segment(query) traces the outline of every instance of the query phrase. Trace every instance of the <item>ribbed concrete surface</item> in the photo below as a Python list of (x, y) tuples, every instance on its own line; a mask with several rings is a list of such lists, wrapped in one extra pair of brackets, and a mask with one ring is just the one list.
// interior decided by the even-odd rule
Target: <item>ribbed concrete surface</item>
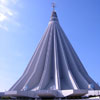
[(88, 89), (89, 84), (93, 84), (93, 89), (100, 89), (100, 87), (91, 79), (86, 71), (83, 66), (73, 48), (62, 29), (60, 25), (55, 11), (53, 11), (46, 31), (33, 55), (25, 71), (18, 81), (11, 87), (10, 91), (19, 90), (24, 91), (29, 90), (33, 91), (38, 90), (63, 90), (76, 89), (74, 90), (83, 89)]

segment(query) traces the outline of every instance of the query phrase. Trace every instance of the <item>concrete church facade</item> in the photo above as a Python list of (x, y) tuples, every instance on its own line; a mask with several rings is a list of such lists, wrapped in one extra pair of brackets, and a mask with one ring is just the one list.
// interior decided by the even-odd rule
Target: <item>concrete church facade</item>
[[(85, 69), (76, 53), (75, 52), (72, 46), (61, 27), (59, 23), (57, 15), (55, 10), (53, 10), (47, 29), (45, 33), (37, 47), (26, 69), (23, 74), (17, 82), (11, 87), (9, 91), (5, 92), (5, 95), (10, 96), (21, 97), (19, 96), (35, 98), (53, 97), (57, 97), (61, 98), (69, 96), (79, 96), (90, 95), (94, 95), (94, 90), (98, 92), (100, 89), (100, 88), (88, 74)], [(95, 93), (96, 95), (98, 94), (96, 93)]]

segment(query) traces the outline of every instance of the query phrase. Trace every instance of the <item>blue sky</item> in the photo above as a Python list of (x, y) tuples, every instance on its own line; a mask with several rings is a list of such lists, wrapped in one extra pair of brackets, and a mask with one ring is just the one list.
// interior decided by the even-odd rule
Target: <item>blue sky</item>
[(33, 54), (36, 47), (45, 31), (49, 21), (52, 12), (51, 3), (54, 1), (56, 2), (56, 11), (61, 25), (65, 33), (69, 39), (74, 48), (89, 74), (96, 82), (100, 84), (100, 77), (99, 79), (100, 73), (100, 0), (49, 0), (0, 0), (0, 91), (5, 91), (7, 90), (17, 81), (24, 71), (30, 59)]

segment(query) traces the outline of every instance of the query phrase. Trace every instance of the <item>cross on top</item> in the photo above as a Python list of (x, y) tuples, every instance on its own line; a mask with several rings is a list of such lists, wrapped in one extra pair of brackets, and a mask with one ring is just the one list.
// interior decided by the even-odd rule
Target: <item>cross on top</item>
[(55, 8), (56, 6), (54, 2), (52, 4), (53, 11), (55, 11)]

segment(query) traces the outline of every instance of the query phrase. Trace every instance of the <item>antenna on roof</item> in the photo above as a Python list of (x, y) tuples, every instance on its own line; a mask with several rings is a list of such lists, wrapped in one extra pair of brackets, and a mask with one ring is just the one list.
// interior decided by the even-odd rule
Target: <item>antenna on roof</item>
[(56, 4), (53, 2), (52, 5), (53, 11), (55, 11)]

